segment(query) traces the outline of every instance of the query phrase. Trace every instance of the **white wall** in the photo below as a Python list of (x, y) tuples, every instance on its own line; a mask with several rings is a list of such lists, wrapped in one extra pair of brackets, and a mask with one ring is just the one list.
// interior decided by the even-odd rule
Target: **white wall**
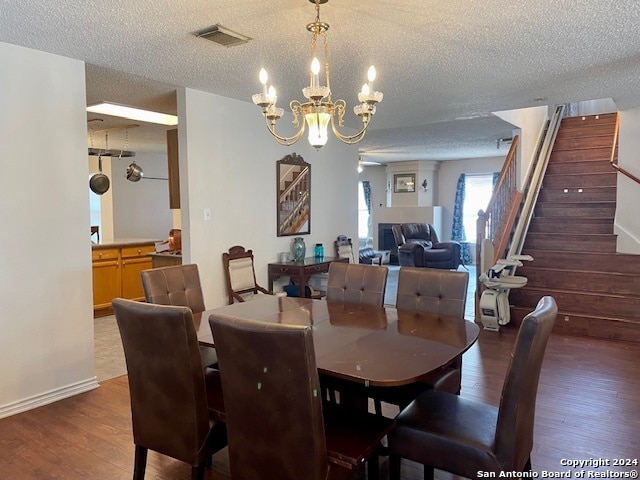
[[(631, 253), (640, 254), (640, 216), (638, 212), (637, 201), (640, 197), (640, 185), (622, 174), (618, 174), (617, 193), (617, 204), (614, 231), (618, 236), (617, 251), (621, 253)], [(618, 164), (630, 173), (640, 178), (640, 153), (640, 108), (620, 112), (620, 123), (618, 153)]]
[[(276, 161), (295, 151), (311, 164), (311, 234), (303, 236), (309, 253), (314, 243), (323, 243), (328, 256), (333, 251), (335, 239), (340, 233), (357, 239), (357, 147), (344, 145), (332, 136), (319, 152), (309, 146), (305, 137), (292, 147), (279, 146), (267, 131), (259, 109), (252, 104), (189, 89), (179, 89), (177, 94), (179, 118), (179, 145), (184, 262), (198, 263), (207, 307), (212, 308), (227, 303), (221, 255), (233, 245), (241, 245), (254, 251), (258, 283), (267, 286), (267, 263), (277, 261), (279, 252), (290, 250), (292, 237), (276, 237)], [(204, 221), (204, 208), (212, 209), (212, 221)], [(283, 117), (282, 126), (287, 127), (291, 122)]]
[(439, 174), (439, 192), (437, 204), (442, 206), (443, 210), (442, 215), (442, 232), (438, 232), (441, 241), (450, 240), (453, 221), (453, 210), (458, 179), (461, 173), (470, 174), (479, 174), (490, 173), (501, 170), (505, 160), (505, 156), (494, 157), (452, 160), (445, 161), (441, 163)]
[(97, 386), (94, 371), (92, 292), (91, 287), (91, 255), (89, 237), (89, 215), (84, 63), (77, 61), (0, 42), (0, 143), (2, 147), (0, 185), (0, 224), (4, 226), (0, 239), (0, 260), (3, 266), (0, 281), (0, 366), (0, 418)]
[(549, 114), (549, 110), (547, 106), (540, 106), (499, 112), (494, 112), (495, 115), (512, 124), (516, 127), (513, 133), (520, 136), (517, 154), (518, 188), (521, 189), (535, 156), (547, 122)]
[[(149, 238), (159, 240), (166, 240), (173, 225), (172, 213), (169, 207), (168, 170), (166, 154), (137, 153), (135, 157), (125, 158), (113, 157), (111, 163), (111, 176), (113, 196), (113, 208), (114, 234), (115, 238)], [(144, 178), (137, 182), (132, 182), (126, 179), (126, 168), (134, 161), (144, 170)], [(164, 178), (164, 180), (153, 179), (148, 177)]]

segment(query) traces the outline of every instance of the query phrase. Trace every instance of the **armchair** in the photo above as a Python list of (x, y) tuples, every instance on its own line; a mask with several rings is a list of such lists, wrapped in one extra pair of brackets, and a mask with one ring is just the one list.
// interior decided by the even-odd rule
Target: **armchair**
[(461, 245), (457, 242), (439, 242), (437, 234), (432, 225), (424, 223), (405, 223), (392, 226), (393, 235), (398, 247), (398, 257), (400, 266), (423, 267), (446, 269), (456, 269), (461, 263)]

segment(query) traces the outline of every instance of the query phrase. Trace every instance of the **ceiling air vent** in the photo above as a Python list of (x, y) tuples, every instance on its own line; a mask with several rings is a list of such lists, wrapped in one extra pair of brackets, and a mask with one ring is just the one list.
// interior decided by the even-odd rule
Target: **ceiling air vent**
[(229, 47), (247, 43), (251, 38), (237, 33), (219, 25), (215, 25), (194, 34), (198, 37), (204, 38), (220, 45), (227, 47)]

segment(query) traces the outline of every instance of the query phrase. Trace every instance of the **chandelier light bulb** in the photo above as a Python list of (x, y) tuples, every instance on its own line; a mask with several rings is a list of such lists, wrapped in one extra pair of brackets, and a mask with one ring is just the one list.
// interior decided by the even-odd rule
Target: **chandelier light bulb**
[(319, 86), (319, 82), (318, 75), (320, 71), (320, 63), (317, 57), (312, 58), (311, 67), (311, 71), (313, 75), (313, 80), (312, 87), (315, 86)]
[(373, 92), (373, 81), (375, 80), (376, 76), (376, 71), (375, 66), (371, 65), (368, 70), (368, 73), (367, 73), (369, 92)]
[(362, 85), (361, 93), (364, 95), (369, 95), (370, 91), (369, 85), (366, 83)]
[(271, 103), (275, 104), (277, 96), (275, 87), (272, 85), (270, 85), (268, 90), (267, 97), (271, 102)]
[(376, 76), (376, 70), (374, 66), (372, 65), (371, 65), (368, 70), (368, 75), (367, 73), (368, 80), (369, 82), (373, 82), (375, 80)]
[(266, 96), (267, 92), (267, 85), (268, 75), (265, 69), (261, 68), (259, 72), (259, 78), (260, 82), (263, 86), (263, 92)]
[(259, 72), (259, 78), (260, 82), (262, 85), (266, 85), (268, 79), (268, 75), (265, 69), (263, 68), (261, 68)]

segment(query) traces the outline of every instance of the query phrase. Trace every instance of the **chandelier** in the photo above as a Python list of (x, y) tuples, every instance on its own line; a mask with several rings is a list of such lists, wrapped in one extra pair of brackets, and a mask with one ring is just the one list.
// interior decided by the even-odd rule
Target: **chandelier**
[[(309, 0), (316, 7), (316, 17), (314, 22), (308, 24), (306, 28), (312, 34), (311, 51), (311, 65), (309, 86), (302, 89), (303, 94), (307, 101), (302, 103), (297, 100), (290, 101), (290, 109), (293, 115), (293, 123), (298, 131), (290, 137), (282, 136), (276, 133), (276, 123), (283, 115), (284, 109), (276, 106), (277, 96), (273, 85), (267, 87), (268, 74), (264, 68), (260, 69), (259, 78), (263, 88), (262, 92), (252, 96), (253, 102), (261, 108), (269, 131), (278, 143), (289, 146), (297, 142), (302, 136), (308, 126), (308, 142), (318, 150), (327, 143), (328, 136), (328, 125), (331, 124), (331, 129), (337, 138), (346, 144), (355, 144), (363, 139), (372, 117), (376, 111), (376, 104), (382, 100), (384, 93), (372, 90), (376, 74), (376, 69), (372, 65), (368, 71), (368, 83), (364, 84), (358, 96), (359, 104), (354, 107), (354, 113), (362, 119), (362, 129), (353, 135), (346, 135), (339, 132), (338, 127), (342, 127), (347, 104), (343, 99), (332, 100), (331, 96), (327, 41), (328, 24), (320, 21), (320, 4), (325, 4), (329, 0)], [(321, 66), (317, 53), (319, 40), (321, 42), (325, 76), (325, 85), (321, 85), (319, 77)]]

